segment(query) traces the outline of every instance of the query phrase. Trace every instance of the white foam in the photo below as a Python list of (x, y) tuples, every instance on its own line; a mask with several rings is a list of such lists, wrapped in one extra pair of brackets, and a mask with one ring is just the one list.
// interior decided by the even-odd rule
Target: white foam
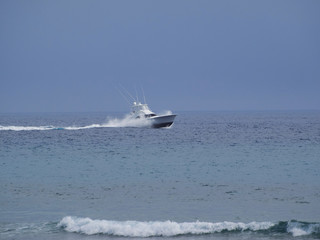
[(115, 118), (109, 118), (106, 124), (103, 125), (106, 127), (146, 127), (151, 126), (152, 122), (147, 119), (143, 118), (135, 119), (137, 118), (132, 118), (131, 115), (126, 115), (125, 117), (121, 119)]
[(115, 118), (109, 118), (106, 123), (100, 124), (93, 124), (85, 126), (69, 126), (65, 127), (55, 126), (4, 126), (0, 125), (0, 131), (34, 131), (55, 130), (80, 130), (96, 128), (122, 127), (147, 127), (151, 126), (152, 122), (147, 119), (137, 119), (133, 118), (129, 115), (128, 115), (121, 119)]
[(132, 237), (142, 237), (165, 236), (167, 237), (172, 236), (188, 234), (205, 234), (226, 231), (240, 230), (241, 231), (250, 230), (255, 231), (268, 229), (274, 225), (274, 223), (268, 222), (252, 222), (247, 224), (243, 223), (225, 222), (212, 223), (208, 222), (189, 222), (179, 223), (171, 221), (153, 221), (149, 222), (129, 221), (119, 221), (97, 220), (93, 220), (89, 218), (82, 218), (67, 216), (62, 219), (58, 225), (58, 226), (63, 228), (69, 232), (75, 232), (89, 235), (98, 234), (105, 234), (117, 236)]
[(292, 234), (295, 237), (303, 236), (308, 235), (315, 233), (319, 233), (320, 225), (320, 224), (316, 223), (311, 223), (305, 224), (301, 222), (297, 222), (293, 221), (294, 222), (289, 222), (287, 228), (287, 232)]
[(309, 234), (305, 231), (301, 229), (297, 228), (293, 228), (288, 231), (290, 234), (291, 232), (294, 237), (307, 235)]

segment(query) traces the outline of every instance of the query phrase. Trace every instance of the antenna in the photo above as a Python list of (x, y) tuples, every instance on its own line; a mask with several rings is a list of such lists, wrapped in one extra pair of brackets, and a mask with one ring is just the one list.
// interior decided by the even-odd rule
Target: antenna
[(116, 87), (115, 87), (123, 98), (124, 98), (126, 102), (130, 105), (130, 102), (124, 94)]
[(144, 102), (146, 105), (146, 100), (143, 87), (142, 86), (140, 82), (140, 86), (143, 94)]
[(139, 102), (138, 95), (136, 87), (136, 85), (134, 86), (136, 95), (137, 102)]
[(123, 91), (125, 91), (126, 94), (134, 100), (132, 101), (136, 101), (136, 99), (123, 87), (120, 83), (120, 87), (121, 87)]

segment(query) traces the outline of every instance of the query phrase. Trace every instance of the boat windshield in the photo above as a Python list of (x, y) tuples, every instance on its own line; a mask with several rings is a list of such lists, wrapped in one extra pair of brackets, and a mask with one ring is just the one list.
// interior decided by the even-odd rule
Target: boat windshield
[(151, 114), (146, 114), (145, 117), (147, 118), (152, 117), (157, 115), (153, 113)]

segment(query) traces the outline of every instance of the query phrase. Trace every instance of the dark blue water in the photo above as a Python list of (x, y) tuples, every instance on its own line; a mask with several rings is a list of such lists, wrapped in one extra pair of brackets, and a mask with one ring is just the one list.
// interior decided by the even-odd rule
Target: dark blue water
[[(303, 112), (179, 112), (174, 125), (168, 129), (154, 129), (122, 118), (122, 114), (106, 113), (34, 114), (0, 114), (0, 239), (115, 239), (136, 237), (187, 239), (296, 239), (303, 238), (320, 239), (320, 111)], [(110, 115), (119, 118), (111, 120)]]

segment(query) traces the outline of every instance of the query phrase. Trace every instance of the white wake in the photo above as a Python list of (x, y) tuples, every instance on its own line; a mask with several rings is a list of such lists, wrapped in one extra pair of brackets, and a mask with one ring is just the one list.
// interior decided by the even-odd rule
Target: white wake
[(137, 119), (133, 118), (129, 115), (127, 115), (123, 118), (110, 118), (105, 122), (107, 123), (98, 124), (94, 124), (83, 126), (79, 126), (75, 125), (71, 126), (55, 126), (51, 125), (45, 126), (15, 126), (11, 125), (7, 126), (0, 125), (0, 131), (37, 131), (58, 130), (80, 130), (96, 128), (101, 128), (122, 127), (150, 127), (152, 122), (147, 119)]

